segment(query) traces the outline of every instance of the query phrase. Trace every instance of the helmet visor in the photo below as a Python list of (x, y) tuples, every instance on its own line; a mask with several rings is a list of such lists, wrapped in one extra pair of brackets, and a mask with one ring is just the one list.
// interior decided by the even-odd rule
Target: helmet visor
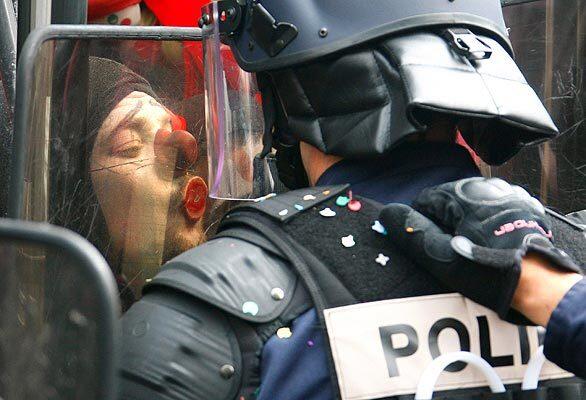
[(208, 23), (203, 26), (203, 37), (204, 57), (207, 148), (208, 152), (210, 196), (214, 198), (233, 199), (253, 199), (268, 194), (270, 186), (258, 181), (264, 177), (270, 178), (265, 160), (255, 158), (263, 149), (262, 141), (264, 128), (261, 99), (255, 76), (242, 70), (236, 62), (229, 47), (221, 42), (220, 19), (225, 18), (225, 12), (219, 11), (218, 3), (214, 1), (203, 8), (203, 14), (208, 16)]

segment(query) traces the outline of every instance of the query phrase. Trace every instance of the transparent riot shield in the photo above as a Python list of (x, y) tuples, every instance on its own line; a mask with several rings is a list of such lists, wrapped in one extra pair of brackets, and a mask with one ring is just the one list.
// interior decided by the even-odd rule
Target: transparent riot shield
[[(10, 0), (0, 0), (0, 172), (0, 187), (7, 187), (9, 178), (10, 150), (12, 138), (16, 64), (16, 27), (15, 4)], [(7, 211), (7, 190), (0, 190), (0, 216), (5, 216)]]
[(23, 219), (48, 222), (71, 229), (86, 238), (101, 251), (116, 275), (125, 309), (140, 296), (142, 286), (157, 273), (161, 265), (171, 258), (203, 242), (212, 235), (217, 223), (233, 203), (209, 198), (207, 151), (205, 125), (203, 65), (200, 29), (91, 26), (56, 26), (34, 33), (27, 43), (21, 59), (17, 89), (18, 97), (15, 148), (18, 157), (11, 187), (11, 215)]
[(7, 400), (33, 400), (116, 399), (117, 349), (119, 339), (118, 318), (120, 310), (114, 279), (104, 259), (93, 246), (79, 236), (67, 230), (48, 225), (0, 219), (0, 263), (3, 269), (0, 286), (0, 398)]
[(204, 12), (209, 18), (209, 24), (204, 25), (203, 32), (206, 110), (206, 124), (211, 190), (211, 196), (215, 198), (234, 199), (245, 199), (264, 196), (270, 193), (273, 185), (257, 185), (264, 189), (254, 193), (255, 177), (265, 175), (258, 170), (269, 170), (265, 158), (254, 161), (262, 148), (264, 125), (260, 92), (257, 86), (255, 76), (241, 69), (238, 65), (229, 47), (221, 42), (220, 22), (226, 12), (221, 10), (216, 0), (204, 7)]
[(505, 165), (486, 169), (490, 174), (501, 177), (525, 187), (550, 207), (568, 213), (586, 208), (586, 100), (586, 3), (580, 0), (555, 1), (551, 0), (533, 1), (507, 1), (504, 10), (505, 19), (510, 30), (510, 38), (516, 54), (516, 61), (530, 84), (542, 98), (555, 123), (563, 134), (557, 140), (532, 148), (526, 148)]

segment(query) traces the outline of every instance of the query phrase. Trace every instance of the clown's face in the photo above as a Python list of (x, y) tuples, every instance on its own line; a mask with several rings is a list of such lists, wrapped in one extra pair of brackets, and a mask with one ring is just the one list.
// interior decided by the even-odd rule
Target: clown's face
[(124, 25), (128, 26), (135, 25), (141, 25), (141, 9), (138, 0), (136, 3), (121, 9), (115, 10), (108, 13), (103, 12), (104, 6), (102, 1), (90, 0), (88, 6), (89, 16), (90, 18), (88, 22), (91, 24), (108, 25)]
[(177, 126), (177, 117), (152, 97), (144, 93), (134, 91), (118, 103), (101, 125), (90, 157), (90, 171), (93, 186), (106, 221), (114, 251), (119, 254), (122, 270), (133, 287), (138, 288), (155, 273), (164, 261), (202, 242), (206, 237), (205, 222), (208, 189), (205, 181), (207, 174), (205, 156), (200, 159), (197, 140), (189, 133)]

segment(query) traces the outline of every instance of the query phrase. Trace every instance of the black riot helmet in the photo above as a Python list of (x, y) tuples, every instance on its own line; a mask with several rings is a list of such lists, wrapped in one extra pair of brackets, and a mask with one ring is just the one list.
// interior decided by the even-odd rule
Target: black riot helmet
[[(262, 92), (265, 121), (265, 152), (269, 142), (280, 152), (280, 174), (288, 186), (299, 186), (285, 168), (299, 166), (297, 142), (304, 141), (327, 153), (350, 159), (363, 159), (384, 155), (410, 135), (426, 131), (430, 122), (439, 116), (455, 122), (465, 140), (486, 163), (501, 164), (518, 152), (522, 147), (555, 137), (559, 132), (536, 94), (528, 84), (514, 61), (499, 0), (436, 0), (422, 1), (400, 0), (371, 0), (365, 3), (348, 0), (218, 0), (204, 7), (201, 21), (207, 50), (211, 47), (209, 42), (218, 41), (229, 45), (240, 67), (256, 74)], [(206, 57), (221, 53), (206, 51)], [(211, 80), (223, 76), (216, 71)]]

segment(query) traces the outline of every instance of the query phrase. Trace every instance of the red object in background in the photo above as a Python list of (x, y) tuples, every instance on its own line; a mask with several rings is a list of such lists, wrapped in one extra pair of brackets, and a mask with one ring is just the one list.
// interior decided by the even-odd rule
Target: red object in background
[[(145, 5), (154, 13), (160, 25), (167, 26), (194, 27), (198, 26), (198, 21), (201, 16), (201, 8), (212, 0), (144, 0)], [(201, 95), (204, 91), (204, 74), (203, 51), (201, 42), (183, 42), (183, 59), (186, 77), (184, 91), (184, 97), (188, 98), (195, 95)], [(234, 89), (238, 88), (239, 76), (240, 69), (237, 64), (231, 52), (227, 46), (223, 46), (222, 51), (224, 66), (229, 87)], [(143, 55), (147, 57), (148, 53)]]
[(201, 15), (201, 8), (212, 0), (144, 0), (144, 2), (151, 11), (155, 14), (161, 25), (168, 26), (194, 27), (198, 26), (198, 21)]
[(184, 96), (188, 98), (194, 95), (203, 94), (204, 90), (204, 72), (203, 53), (202, 42), (183, 42), (183, 58), (186, 77), (184, 91)]
[[(167, 26), (194, 27), (198, 26), (198, 21), (201, 15), (201, 8), (212, 0), (144, 0), (145, 4), (153, 13), (156, 17), (160, 25)], [(203, 56), (203, 52), (201, 43), (189, 42), (184, 42), (183, 53), (183, 59), (185, 67), (186, 78), (184, 92), (184, 97), (187, 98), (204, 92)]]
[(481, 159), (468, 144), (463, 137), (459, 131), (456, 139), (456, 143), (466, 148), (472, 157), (476, 165), (479, 166), (483, 163)]
[(90, 21), (95, 19), (104, 17), (141, 2), (141, 0), (88, 0), (88, 20)]

